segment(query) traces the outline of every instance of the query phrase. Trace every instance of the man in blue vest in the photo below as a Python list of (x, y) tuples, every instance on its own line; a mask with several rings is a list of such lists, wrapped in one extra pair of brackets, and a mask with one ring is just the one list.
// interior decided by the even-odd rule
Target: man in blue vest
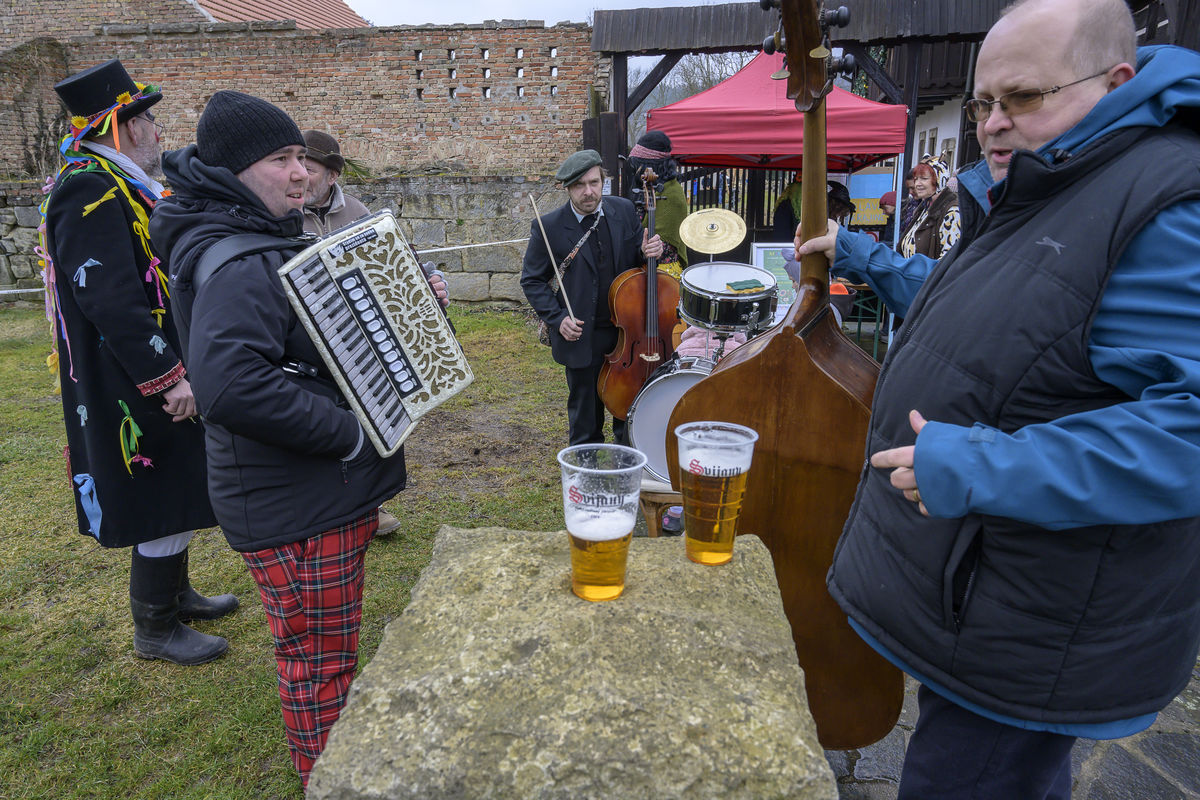
[(962, 241), (940, 260), (907, 258), (830, 222), (830, 234), (799, 245), (800, 253), (824, 250), (838, 275), (869, 283), (906, 322), (889, 351), (876, 390), (868, 442), (870, 460), (828, 576), (829, 589), (866, 641), (920, 682), (920, 717), (907, 751), (900, 798), (1067, 798), (1071, 790), (1070, 754), (1075, 738), (1114, 739), (1144, 730), (1191, 678), (1200, 637), (1200, 496), (1194, 485), (1200, 449), (1200, 54), (1171, 46), (1136, 49), (1134, 21), (1122, 0), (1026, 0), (1009, 8), (988, 34), (979, 52), (969, 116), (976, 124), (984, 160), (959, 173)]

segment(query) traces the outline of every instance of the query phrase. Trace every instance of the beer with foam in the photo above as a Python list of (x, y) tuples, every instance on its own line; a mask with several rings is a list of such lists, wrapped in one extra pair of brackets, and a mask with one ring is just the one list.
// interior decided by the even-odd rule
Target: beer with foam
[(617, 598), (624, 590), (628, 552), (638, 510), (641, 476), (647, 458), (639, 451), (619, 445), (575, 445), (562, 451), (557, 455), (562, 471), (564, 515), (570, 543), (571, 581), (573, 593), (587, 601), (605, 601)]
[(581, 514), (566, 514), (566, 520), (570, 546), (572, 589), (577, 596), (590, 601), (604, 601), (614, 599), (624, 591), (627, 557), (634, 521), (619, 513), (596, 516)]
[(679, 442), (680, 488), (683, 497), (685, 548), (688, 558), (698, 563), (710, 565), (724, 564), (731, 560), (734, 542), (757, 434), (751, 429), (729, 423), (699, 422), (680, 426), (676, 430)]

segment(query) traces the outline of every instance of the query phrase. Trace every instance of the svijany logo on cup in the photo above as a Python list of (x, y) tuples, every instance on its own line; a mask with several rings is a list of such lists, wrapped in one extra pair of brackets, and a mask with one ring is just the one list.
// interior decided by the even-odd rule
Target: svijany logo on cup
[(569, 501), (575, 504), (583, 506), (604, 507), (613, 507), (620, 506), (625, 502), (623, 497), (602, 493), (588, 494), (583, 492), (576, 486), (570, 486), (567, 493)]
[(729, 477), (736, 476), (745, 470), (736, 466), (721, 466), (705, 465), (701, 463), (699, 459), (693, 458), (688, 465), (688, 471), (693, 474), (714, 477)]

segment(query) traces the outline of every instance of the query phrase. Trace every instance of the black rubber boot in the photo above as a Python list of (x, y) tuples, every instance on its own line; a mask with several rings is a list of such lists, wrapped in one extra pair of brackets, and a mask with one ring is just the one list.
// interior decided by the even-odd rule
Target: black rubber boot
[(186, 552), (163, 558), (149, 558), (142, 556), (134, 545), (132, 559), (130, 586), (131, 610), (134, 623), (134, 651), (139, 658), (160, 659), (183, 665), (201, 664), (217, 658), (227, 650), (228, 642), (224, 638), (200, 633), (181, 623), (178, 617), (178, 597), (180, 589), (181, 562), (186, 556)]
[(178, 617), (181, 622), (193, 620), (211, 620), (230, 614), (239, 607), (239, 600), (232, 594), (223, 594), (210, 597), (205, 597), (194, 589), (190, 584), (188, 569), (189, 564), (188, 551), (184, 550), (180, 571), (180, 590), (178, 594)]

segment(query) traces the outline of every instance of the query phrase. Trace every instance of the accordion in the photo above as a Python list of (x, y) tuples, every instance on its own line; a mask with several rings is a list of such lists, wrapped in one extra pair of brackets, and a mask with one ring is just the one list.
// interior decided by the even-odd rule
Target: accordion
[(420, 418), (467, 387), (474, 375), (424, 274), (390, 212), (381, 212), (337, 231), (296, 255), (279, 269), (285, 292), (379, 455), (390, 456), (399, 449)]

